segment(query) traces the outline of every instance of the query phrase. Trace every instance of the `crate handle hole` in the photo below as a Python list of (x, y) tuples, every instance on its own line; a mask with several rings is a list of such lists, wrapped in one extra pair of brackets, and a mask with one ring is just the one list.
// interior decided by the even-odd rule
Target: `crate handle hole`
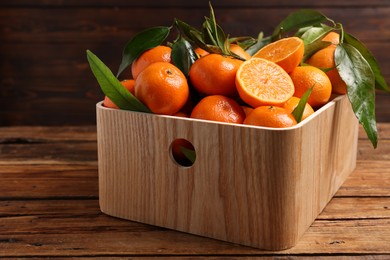
[(182, 138), (179, 138), (174, 140), (171, 144), (169, 149), (170, 151), (170, 156), (173, 161), (177, 164), (184, 167), (188, 167), (192, 166), (195, 162), (196, 158), (196, 152), (194, 147), (191, 142), (187, 140)]

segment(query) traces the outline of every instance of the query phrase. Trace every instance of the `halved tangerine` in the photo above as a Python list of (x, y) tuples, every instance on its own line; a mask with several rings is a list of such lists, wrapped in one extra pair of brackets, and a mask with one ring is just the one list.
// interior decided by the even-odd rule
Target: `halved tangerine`
[(251, 58), (243, 63), (238, 70), (236, 76), (236, 87), (241, 99), (252, 107), (256, 107), (264, 105), (281, 105), (293, 96), (294, 92), (294, 84), (290, 77), (285, 70), (275, 63), (261, 58)]
[(304, 44), (303, 40), (297, 37), (287, 37), (276, 41), (269, 44), (260, 49), (258, 52), (253, 55), (253, 57), (262, 58), (272, 61), (276, 63), (280, 66), (288, 73), (294, 70), (300, 63), (303, 57), (304, 53)]

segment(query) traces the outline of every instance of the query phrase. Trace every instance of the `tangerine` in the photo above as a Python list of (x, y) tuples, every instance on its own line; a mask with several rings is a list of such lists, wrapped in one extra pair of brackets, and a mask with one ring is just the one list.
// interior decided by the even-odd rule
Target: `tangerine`
[(322, 41), (326, 41), (330, 42), (335, 45), (339, 44), (340, 36), (338, 33), (331, 31), (333, 32), (329, 32), (322, 40)]
[(309, 89), (313, 87), (311, 94), (307, 102), (313, 107), (319, 107), (323, 105), (329, 101), (331, 94), (332, 90), (332, 86), (330, 81), (327, 75), (323, 71), (316, 67), (312, 66), (299, 66), (290, 73), (290, 76), (293, 82), (295, 87), (295, 91), (294, 96), (301, 98), (305, 92)]
[[(286, 109), (288, 113), (292, 113), (294, 110), (298, 105), (300, 101), (300, 98), (293, 96), (285, 103), (284, 102), (283, 108), (285, 108)], [(301, 120), (303, 120), (307, 118), (309, 116), (314, 113), (314, 111), (312, 107), (307, 103), (306, 103)]]
[(151, 64), (155, 62), (166, 62), (170, 63), (171, 61), (171, 48), (166, 46), (161, 45), (156, 47), (155, 47), (148, 50), (144, 52), (132, 63), (131, 70), (133, 78), (134, 79), (136, 79), (141, 72), (147, 67)]
[(172, 115), (178, 117), (183, 117), (188, 118), (189, 117), (187, 113), (186, 115), (186, 113), (182, 111), (179, 111), (174, 114)]
[(153, 113), (171, 115), (177, 113), (187, 102), (189, 95), (189, 87), (185, 76), (177, 67), (170, 63), (164, 62), (155, 62), (142, 71), (135, 82), (135, 96), (150, 109)]
[(230, 44), (230, 51), (237, 55), (246, 60), (250, 59), (251, 57), (242, 47), (236, 44)]
[(244, 124), (251, 125), (280, 128), (288, 127), (296, 125), (297, 123), (294, 117), (285, 109), (281, 107), (273, 106), (259, 106), (252, 111), (246, 118), (244, 121)]
[(236, 123), (240, 124), (244, 121), (245, 117), (245, 113), (239, 104), (234, 100), (228, 97), (220, 95), (211, 95), (203, 98), (199, 102), (194, 108), (192, 112), (190, 117), (192, 118), (208, 120), (224, 122), (231, 123)]
[(334, 56), (335, 51), (337, 46), (333, 45), (324, 48), (318, 51), (311, 56), (306, 62), (306, 63), (321, 69), (330, 69), (326, 73), (330, 80), (332, 84), (332, 92), (339, 94), (343, 94), (347, 93), (347, 88), (346, 83), (342, 80), (336, 67)]
[(294, 95), (294, 85), (290, 77), (284, 69), (275, 63), (262, 58), (251, 58), (243, 63), (237, 71), (236, 80), (236, 85), (239, 95), (243, 101), (253, 107), (257, 107), (263, 105), (281, 105)]
[(263, 58), (271, 61), (276, 63), (284, 69), (288, 73), (289, 73), (300, 64), (304, 54), (304, 44), (303, 40), (298, 37), (287, 37), (276, 41), (269, 44), (260, 49), (257, 53), (256, 53), (251, 57)]
[(255, 109), (253, 108), (245, 105), (241, 105), (242, 108), (245, 113), (246, 117), (247, 116)]
[(209, 54), (210, 53), (205, 50), (199, 47), (198, 47), (194, 50), (195, 52), (198, 56), (198, 58), (205, 56)]
[(198, 59), (193, 63), (190, 69), (189, 74), (190, 80), (193, 86), (199, 93), (207, 95), (223, 95), (233, 97), (237, 95), (237, 89), (236, 91), (235, 81), (236, 73), (243, 61), (229, 57), (226, 57), (219, 54), (209, 54)]

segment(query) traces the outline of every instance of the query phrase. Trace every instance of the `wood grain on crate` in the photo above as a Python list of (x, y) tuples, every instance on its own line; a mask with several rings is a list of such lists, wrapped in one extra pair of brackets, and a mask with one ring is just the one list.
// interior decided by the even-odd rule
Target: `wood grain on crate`
[[(357, 168), (347, 179), (339, 191), (295, 247), (286, 251), (269, 252), (204, 238), (124, 220), (113, 218), (101, 213), (98, 204), (96, 145), (96, 129), (92, 127), (79, 127), (45, 128), (40, 127), (0, 128), (0, 192), (0, 258), (23, 257), (29, 258), (56, 257), (64, 259), (75, 257), (82, 259), (101, 259), (113, 257), (134, 258), (149, 256), (165, 258), (197, 258), (218, 259), (225, 257), (232, 259), (264, 256), (271, 259), (276, 256), (280, 259), (299, 259), (303, 257), (317, 259), (388, 259), (390, 254), (390, 163), (386, 156), (390, 153), (390, 124), (379, 124), (380, 140), (378, 150), (373, 150), (360, 127), (359, 135)], [(62, 147), (66, 142), (93, 143), (96, 149), (88, 154), (77, 149), (73, 150), (74, 157), (58, 155), (59, 160), (44, 159), (45, 147), (40, 146), (38, 142), (30, 142), (38, 155), (25, 161), (22, 155), (14, 154), (11, 163), (9, 154), (5, 159), (2, 151), (4, 143), (15, 147), (7, 151), (18, 150), (17, 146), (26, 138), (38, 139), (43, 143), (51, 143), (54, 149)], [(87, 166), (79, 165), (79, 161), (89, 161)], [(53, 130), (58, 133), (58, 137), (54, 137)]]
[[(174, 16), (200, 27), (205, 15), (209, 15), (208, 0), (190, 2), (171, 0), (162, 2), (157, 0), (131, 1), (118, 0), (112, 1), (95, 0), (79, 1), (49, 1), (45, 0), (29, 1), (3, 0), (0, 4), (0, 100), (2, 107), (0, 114), (0, 125), (77, 125), (95, 124), (95, 103), (102, 99), (103, 95), (87, 64), (85, 50), (89, 48), (115, 72), (120, 63), (123, 46), (136, 33), (148, 27), (160, 25), (171, 26)], [(294, 1), (271, 0), (261, 1), (250, 0), (240, 1), (212, 1), (218, 21), (231, 36), (244, 35), (257, 36), (260, 30), (267, 35), (271, 33), (274, 27), (291, 11), (302, 8), (313, 8), (342, 23), (347, 31), (363, 41), (374, 54), (383, 70), (386, 81), (390, 82), (389, 70), (384, 69), (390, 67), (389, 41), (390, 37), (389, 23), (390, 9), (389, 1), (385, 0), (366, 1), (362, 0), (334, 1), (312, 1), (308, 0)], [(377, 121), (390, 121), (390, 110), (386, 108), (390, 102), (390, 96), (378, 92), (377, 103)]]
[[(293, 129), (266, 129), (205, 122), (108, 109), (97, 104), (97, 112), (100, 204), (103, 212), (114, 216), (259, 248), (277, 250), (292, 247), (311, 224), (356, 166), (357, 135), (357, 120), (353, 115), (347, 96), (341, 96), (320, 109), (311, 119)], [(170, 159), (169, 149), (170, 143), (179, 138), (184, 138), (194, 145), (196, 153), (196, 161), (192, 167), (182, 167)]]

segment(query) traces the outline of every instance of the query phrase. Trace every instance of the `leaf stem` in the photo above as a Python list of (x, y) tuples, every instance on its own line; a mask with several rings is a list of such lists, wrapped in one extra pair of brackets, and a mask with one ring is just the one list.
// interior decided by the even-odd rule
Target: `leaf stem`
[(337, 27), (339, 28), (340, 32), (340, 43), (343, 43), (344, 41), (344, 29), (342, 24), (341, 23), (337, 23)]

